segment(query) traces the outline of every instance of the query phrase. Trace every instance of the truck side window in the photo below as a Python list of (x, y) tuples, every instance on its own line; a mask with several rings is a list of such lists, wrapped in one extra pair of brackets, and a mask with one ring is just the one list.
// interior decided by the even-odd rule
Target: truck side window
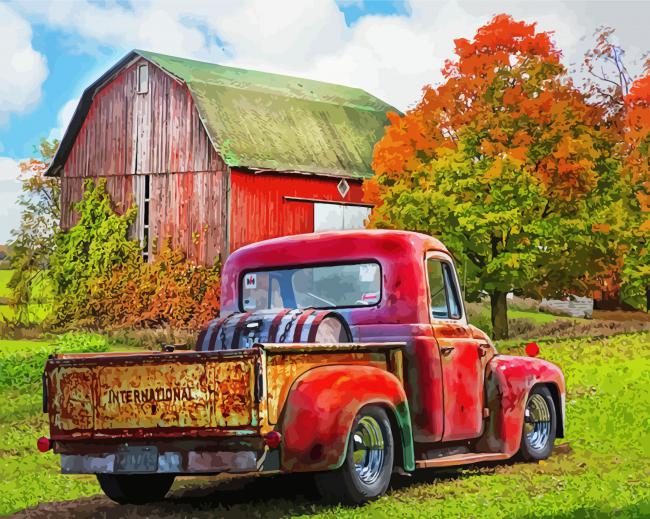
[(461, 319), (461, 314), (460, 305), (453, 274), (451, 267), (448, 263), (442, 263), (445, 280), (445, 284), (447, 288), (447, 296), (448, 300), (449, 316), (454, 319)]
[(460, 304), (454, 281), (452, 270), (449, 264), (432, 258), (427, 260), (427, 269), (429, 284), (431, 317), (441, 319), (458, 319), (461, 317)]

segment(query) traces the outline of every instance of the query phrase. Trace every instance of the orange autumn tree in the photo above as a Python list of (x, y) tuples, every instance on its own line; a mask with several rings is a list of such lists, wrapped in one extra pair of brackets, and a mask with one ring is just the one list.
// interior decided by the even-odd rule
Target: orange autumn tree
[(646, 63), (645, 74), (634, 82), (625, 100), (623, 123), (623, 138), (622, 147), (624, 180), (633, 190), (635, 195), (629, 211), (630, 217), (628, 226), (629, 248), (625, 258), (623, 271), (624, 291), (630, 297), (644, 297), (646, 310), (650, 312), (650, 58)]
[(469, 296), (489, 293), (494, 338), (508, 337), (507, 292), (514, 291), (542, 294), (587, 290), (587, 273), (605, 269), (609, 213), (604, 209), (614, 197), (610, 186), (616, 182), (616, 166), (607, 156), (610, 143), (598, 128), (602, 111), (589, 105), (569, 79), (549, 33), (537, 31), (535, 25), (516, 21), (506, 15), (498, 15), (479, 29), (472, 40), (456, 39), (455, 58), (446, 62), (441, 85), (424, 87), (422, 100), (404, 115), (390, 114), (385, 135), (375, 147), (373, 166), (376, 175), (365, 184), (366, 199), (376, 206), (370, 221), (371, 226), (405, 228), (440, 236), (463, 266), (467, 266)]

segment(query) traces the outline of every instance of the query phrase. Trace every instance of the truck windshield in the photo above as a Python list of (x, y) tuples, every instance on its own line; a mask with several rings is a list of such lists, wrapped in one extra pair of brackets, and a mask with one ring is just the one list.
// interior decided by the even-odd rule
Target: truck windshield
[(378, 263), (367, 262), (363, 263), (303, 267), (245, 272), (241, 282), (241, 310), (248, 311), (279, 308), (330, 308), (368, 306), (379, 304), (381, 294), (381, 272)]

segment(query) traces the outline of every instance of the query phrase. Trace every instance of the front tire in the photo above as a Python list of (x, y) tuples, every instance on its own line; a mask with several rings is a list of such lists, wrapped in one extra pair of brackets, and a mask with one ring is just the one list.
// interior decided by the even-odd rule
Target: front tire
[(345, 458), (341, 467), (332, 471), (316, 474), (315, 479), (316, 485), (321, 496), (330, 501), (352, 504), (360, 504), (379, 497), (387, 490), (392, 473), (394, 456), (394, 445), (390, 422), (385, 410), (376, 406), (366, 406), (359, 411), (352, 425)]
[(520, 450), (519, 454), (524, 461), (535, 461), (547, 459), (551, 454), (556, 435), (557, 421), (556, 411), (550, 391), (544, 386), (536, 386), (531, 391), (528, 397), (526, 405)]
[(123, 475), (107, 474), (97, 474), (98, 481), (105, 495), (114, 501), (120, 504), (142, 504), (150, 502), (159, 501), (163, 499), (173, 484), (175, 476), (166, 474)]

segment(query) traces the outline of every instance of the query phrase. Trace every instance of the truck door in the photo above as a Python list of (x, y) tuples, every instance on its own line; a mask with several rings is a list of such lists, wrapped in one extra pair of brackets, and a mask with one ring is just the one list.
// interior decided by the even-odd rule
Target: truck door
[(473, 338), (467, 322), (460, 296), (457, 278), (450, 258), (441, 253), (431, 253), (427, 255), (426, 264), (429, 286), (430, 315), (434, 334), (438, 343), (440, 354), (442, 373), (444, 427), (442, 441), (450, 441), (474, 438), (481, 435), (483, 424), (484, 372), (483, 352), (480, 342)]

